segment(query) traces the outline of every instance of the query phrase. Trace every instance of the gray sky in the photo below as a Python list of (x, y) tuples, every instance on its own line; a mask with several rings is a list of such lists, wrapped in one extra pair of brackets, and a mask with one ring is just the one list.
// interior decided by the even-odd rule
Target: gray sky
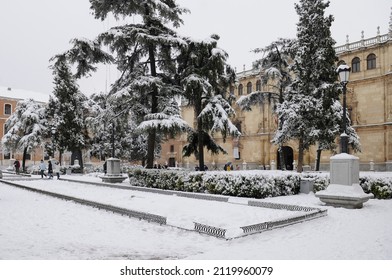
[[(4, 86), (35, 91), (50, 94), (53, 88), (53, 77), (49, 65), (49, 59), (53, 56), (64, 51), (70, 47), (69, 41), (73, 38), (84, 37), (93, 39), (100, 33), (117, 23), (112, 19), (102, 22), (93, 18), (90, 8), (89, 0), (0, 0), (0, 5), (2, 13), (0, 17), (0, 85)], [(177, 31), (182, 35), (199, 39), (203, 39), (215, 33), (221, 36), (220, 47), (229, 53), (229, 63), (239, 71), (243, 69), (243, 64), (248, 70), (257, 56), (251, 53), (252, 49), (265, 46), (280, 37), (291, 38), (296, 37), (296, 25), (299, 20), (293, 5), (300, 0), (177, 0), (180, 5), (191, 10), (191, 14), (182, 16), (186, 24)], [(335, 19), (331, 30), (332, 34), (338, 45), (344, 44), (348, 33), (351, 42), (361, 40), (361, 33), (363, 29), (366, 38), (376, 36), (379, 25), (381, 34), (387, 34), (391, 13), (392, 4), (390, 0), (330, 0), (330, 6), (326, 13), (334, 15)], [(106, 85), (118, 77), (114, 69), (103, 67), (99, 74), (94, 74), (91, 78), (80, 81), (80, 87), (83, 92), (88, 95), (95, 91), (105, 91)]]

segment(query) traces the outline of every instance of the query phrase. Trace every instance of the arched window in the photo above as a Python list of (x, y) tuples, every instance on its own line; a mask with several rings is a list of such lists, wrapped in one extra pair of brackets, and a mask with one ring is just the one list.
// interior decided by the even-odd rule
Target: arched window
[(238, 95), (243, 95), (243, 86), (241, 83), (238, 87)]
[(360, 72), (360, 59), (358, 57), (354, 57), (356, 58), (353, 58), (352, 63), (352, 71), (353, 73)]
[(247, 84), (247, 94), (250, 94), (252, 91), (252, 84), (253, 83), (249, 82)]
[(256, 83), (256, 91), (261, 91), (261, 82), (259, 79)]
[(372, 53), (367, 56), (367, 70), (374, 69), (376, 68), (376, 55)]
[(340, 60), (337, 64), (337, 66), (344, 65), (346, 65), (346, 62), (344, 60)]
[(12, 107), (11, 104), (5, 104), (4, 107), (4, 114), (7, 115), (11, 115), (12, 111)]

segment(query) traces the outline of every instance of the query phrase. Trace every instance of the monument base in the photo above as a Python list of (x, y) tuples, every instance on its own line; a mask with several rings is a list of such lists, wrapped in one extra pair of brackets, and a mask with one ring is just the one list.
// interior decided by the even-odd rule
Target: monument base
[(120, 163), (120, 159), (114, 158), (110, 158), (106, 161), (107, 165), (107, 173), (104, 175), (99, 177), (102, 179), (102, 182), (109, 183), (120, 183), (124, 181), (127, 177), (122, 175), (121, 172)]
[(363, 203), (367, 202), (370, 199), (374, 197), (373, 194), (366, 194), (358, 183), (350, 186), (346, 185), (330, 184), (326, 190), (317, 192), (315, 196), (319, 198), (323, 202), (327, 204), (325, 205), (336, 207), (341, 207), (349, 209), (359, 209), (363, 207)]
[(342, 207), (350, 209), (358, 209), (363, 207), (363, 203), (367, 202), (369, 199), (374, 197), (373, 194), (366, 194), (359, 184), (359, 158), (345, 153), (341, 153), (330, 158), (331, 159), (330, 166), (330, 184), (326, 190), (320, 191), (315, 194), (320, 200), (330, 206), (338, 207)]
[(99, 177), (102, 179), (102, 182), (109, 183), (122, 183), (128, 177), (121, 175), (104, 175)]

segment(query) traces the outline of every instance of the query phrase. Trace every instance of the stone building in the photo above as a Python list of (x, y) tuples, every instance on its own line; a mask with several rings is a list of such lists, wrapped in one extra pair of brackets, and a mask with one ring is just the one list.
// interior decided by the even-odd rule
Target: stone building
[[(372, 168), (382, 171), (387, 170), (392, 172), (392, 18), (388, 34), (380, 35), (379, 29), (375, 37), (365, 39), (363, 33), (360, 41), (350, 43), (347, 37), (347, 44), (336, 47), (337, 57), (351, 67), (351, 74), (347, 89), (347, 106), (353, 126), (360, 138), (362, 152), (355, 155), (360, 158), (361, 170), (368, 170)], [(265, 104), (261, 106), (254, 106), (251, 112), (242, 112), (234, 105), (236, 116), (232, 121), (240, 130), (242, 134), (238, 139), (229, 137), (224, 144), (219, 136), (215, 139), (226, 149), (228, 155), (221, 154), (213, 156), (206, 152), (205, 161), (209, 169), (220, 168), (227, 162), (232, 162), (235, 169), (270, 169), (279, 168), (278, 147), (270, 142), (278, 125), (272, 111), (271, 105)], [(186, 136), (182, 136), (175, 139), (169, 139), (163, 144), (161, 158), (156, 160), (163, 164), (192, 168), (198, 164), (194, 156), (187, 158), (182, 158), (182, 148), (186, 143)], [(260, 73), (256, 70), (250, 70), (237, 73), (238, 83), (230, 89), (235, 94), (236, 98), (261, 88)], [(294, 169), (298, 156), (298, 146), (296, 142), (290, 142), (284, 148), (285, 160), (287, 169)], [(314, 169), (316, 158), (316, 151), (315, 147), (305, 153), (304, 162), (305, 170)], [(194, 121), (193, 109), (188, 107), (182, 107), (183, 118), (192, 125)], [(321, 158), (321, 169), (328, 169), (331, 153), (323, 151)]]
[[(17, 89), (9, 87), (0, 87), (0, 140), (4, 136), (6, 128), (5, 125), (6, 120), (10, 117), (13, 112), (14, 112), (18, 102), (26, 99), (31, 98), (39, 102), (46, 103), (49, 99), (49, 95), (47, 95), (35, 92)], [(22, 152), (15, 151), (7, 152), (1, 146), (0, 151), (0, 165), (5, 166), (13, 165), (12, 164), (15, 159), (21, 160), (23, 156)], [(28, 161), (34, 162), (39, 160), (43, 158), (44, 149), (36, 149), (35, 151), (28, 155)]]

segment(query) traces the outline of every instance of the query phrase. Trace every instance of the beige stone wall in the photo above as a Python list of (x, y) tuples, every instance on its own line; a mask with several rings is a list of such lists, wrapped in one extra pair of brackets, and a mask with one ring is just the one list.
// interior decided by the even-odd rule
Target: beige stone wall
[[(338, 53), (339, 60), (344, 60), (349, 66), (354, 57), (359, 57), (361, 70), (357, 73), (351, 73), (347, 94), (347, 104), (353, 125), (361, 139), (362, 152), (356, 154), (360, 159), (362, 169), (368, 169), (370, 160), (374, 161), (380, 170), (386, 169), (386, 162), (392, 162), (392, 40), (366, 47), (360, 47), (353, 50)], [(211, 156), (205, 152), (205, 158), (208, 165), (214, 162), (222, 166), (226, 161), (231, 161), (242, 168), (242, 163), (246, 161), (248, 168), (258, 168), (269, 165), (273, 159), (277, 163), (277, 147), (271, 143), (276, 126), (276, 119), (272, 113), (272, 106), (268, 103), (261, 106), (254, 106), (251, 112), (241, 112), (237, 106), (233, 106), (237, 114), (233, 122), (241, 122), (242, 135), (239, 139), (238, 143), (241, 159), (236, 161), (233, 157), (233, 147), (237, 145), (236, 140), (229, 137), (225, 143), (218, 140), (227, 151), (228, 155)], [(234, 89), (235, 96), (239, 99), (238, 89), (239, 85), (243, 85), (243, 94), (247, 94), (247, 83), (252, 82), (252, 90), (256, 91), (256, 83), (260, 76), (253, 71), (245, 71), (238, 74), (239, 80)], [(178, 161), (184, 162), (189, 160), (191, 166), (197, 164), (194, 157), (187, 159), (182, 159), (181, 151), (182, 147), (186, 142), (186, 138), (182, 137), (181, 139), (173, 140), (169, 143), (176, 146)], [(316, 158), (316, 147), (313, 147), (305, 153), (304, 164), (314, 167)], [(193, 124), (193, 108), (184, 108), (182, 113), (184, 118), (189, 124)], [(372, 53), (376, 55), (376, 68), (367, 70), (367, 56)], [(331, 152), (323, 151), (321, 158), (322, 167), (328, 168)], [(294, 150), (293, 160), (298, 160), (297, 143), (292, 141), (286, 145)], [(271, 86), (262, 90), (271, 90)], [(165, 149), (168, 144), (164, 144)]]

